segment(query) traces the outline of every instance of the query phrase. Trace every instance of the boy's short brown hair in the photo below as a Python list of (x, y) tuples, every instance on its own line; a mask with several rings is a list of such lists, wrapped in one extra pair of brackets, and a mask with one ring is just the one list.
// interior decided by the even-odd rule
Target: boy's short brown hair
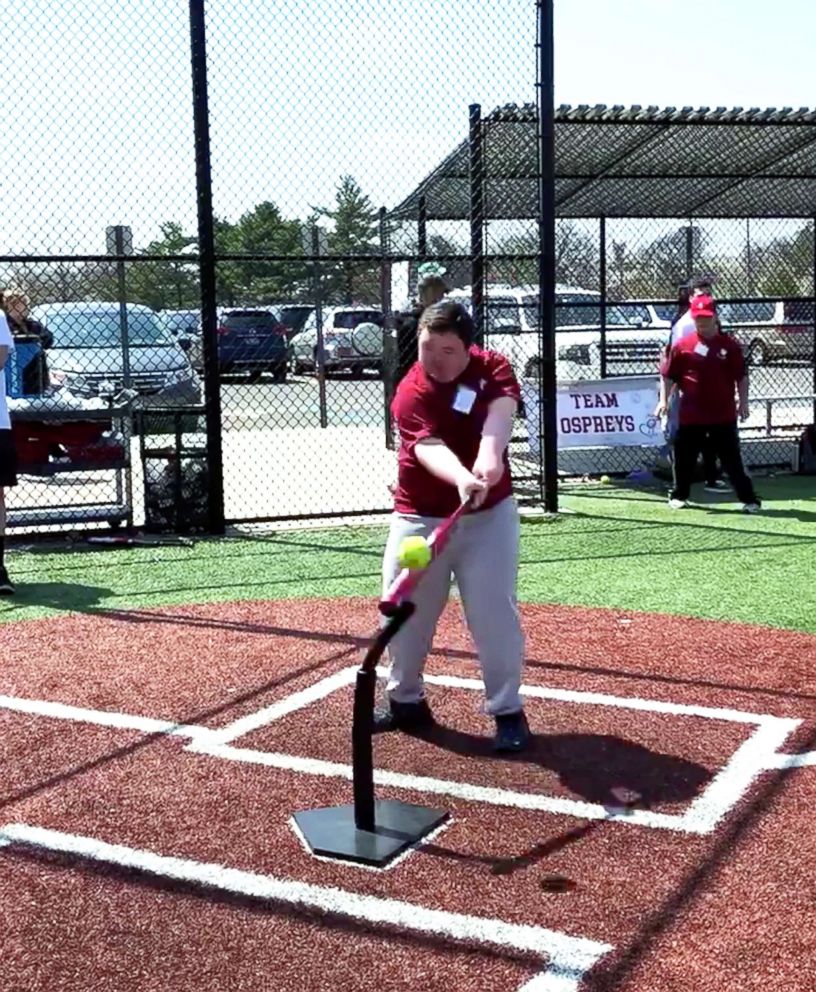
[(468, 347), (472, 346), (475, 335), (475, 327), (471, 316), (461, 304), (455, 302), (443, 300), (425, 309), (420, 316), (418, 330), (426, 329), (431, 333), (439, 334), (444, 333), (453, 333)]

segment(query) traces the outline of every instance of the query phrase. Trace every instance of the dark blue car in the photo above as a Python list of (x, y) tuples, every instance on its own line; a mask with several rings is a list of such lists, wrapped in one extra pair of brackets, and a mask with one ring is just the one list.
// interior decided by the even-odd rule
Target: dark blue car
[(258, 378), (265, 371), (271, 372), (275, 382), (284, 382), (286, 378), (288, 350), (286, 333), (287, 329), (274, 312), (261, 309), (244, 308), (224, 310), (220, 315), (218, 330), (219, 371), (226, 373), (246, 372)]

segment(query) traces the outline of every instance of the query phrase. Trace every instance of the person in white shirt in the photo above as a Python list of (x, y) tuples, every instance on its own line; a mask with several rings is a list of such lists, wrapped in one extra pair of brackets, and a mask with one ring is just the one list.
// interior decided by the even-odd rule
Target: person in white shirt
[(0, 595), (9, 595), (14, 593), (14, 587), (8, 576), (4, 560), (5, 528), (6, 522), (5, 489), (17, 484), (16, 470), (17, 466), (16, 455), (6, 395), (6, 380), (5, 367), (10, 354), (14, 349), (14, 342), (5, 316), (0, 310)]

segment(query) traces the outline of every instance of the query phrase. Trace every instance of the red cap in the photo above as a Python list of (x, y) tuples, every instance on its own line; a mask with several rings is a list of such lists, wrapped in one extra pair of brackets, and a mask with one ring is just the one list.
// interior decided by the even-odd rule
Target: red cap
[(707, 295), (699, 295), (692, 298), (690, 302), (690, 309), (692, 317), (713, 317), (716, 313), (716, 307), (713, 299)]

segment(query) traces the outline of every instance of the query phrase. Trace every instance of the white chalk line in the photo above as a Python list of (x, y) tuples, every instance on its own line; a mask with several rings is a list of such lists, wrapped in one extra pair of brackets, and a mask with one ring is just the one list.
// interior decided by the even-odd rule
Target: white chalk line
[[(374, 770), (374, 785), (396, 788), (417, 793), (441, 795), (487, 805), (564, 815), (585, 819), (606, 820), (653, 828), (675, 830), (696, 834), (696, 829), (686, 827), (682, 816), (635, 809), (614, 811), (603, 805), (533, 793), (524, 793), (492, 787), (383, 770)], [(352, 765), (281, 753), (244, 749), (229, 745), (210, 748), (206, 740), (195, 742), (190, 750), (224, 760), (260, 765), (281, 770), (321, 777), (351, 780), (353, 776)]]
[[(638, 809), (614, 810), (600, 804), (384, 770), (374, 772), (377, 785), (458, 798), (470, 802), (629, 824), (648, 828), (673, 830), (692, 834), (709, 833), (764, 771), (782, 768), (799, 768), (816, 764), (816, 755), (783, 755), (778, 750), (802, 721), (730, 709), (706, 707), (535, 686), (523, 686), (522, 693), (530, 697), (613, 707), (750, 724), (756, 729), (750, 738), (744, 742), (705, 790), (683, 813), (667, 813)], [(358, 666), (348, 666), (289, 696), (218, 729), (107, 711), (100, 711), (46, 701), (0, 696), (0, 708), (65, 720), (187, 738), (189, 750), (225, 760), (245, 762), (303, 774), (352, 779), (352, 765), (300, 756), (239, 747), (228, 743), (321, 700), (354, 681)], [(481, 680), (442, 675), (427, 675), (430, 684), (481, 692)]]
[[(742, 797), (756, 779), (775, 759), (776, 753), (802, 721), (729, 708), (710, 707), (539, 686), (521, 686), (522, 696), (550, 700), (745, 724), (755, 729), (709, 784), (705, 791), (682, 813), (673, 814), (639, 809), (610, 810), (608, 806), (578, 801), (383, 770), (375, 771), (375, 784), (451, 797), (473, 802), (616, 822), (642, 827), (673, 830), (690, 834), (709, 834)], [(190, 749), (228, 760), (249, 762), (305, 774), (351, 779), (351, 765), (231, 745), (222, 746), (211, 736), (194, 740)], [(242, 724), (256, 730), (319, 700), (352, 682), (358, 667), (350, 666), (285, 700), (230, 725), (220, 740), (234, 741), (241, 735), (233, 731)], [(482, 692), (484, 683), (477, 679), (445, 675), (425, 675), (427, 684)], [(388, 677), (388, 668), (380, 667), (377, 675)]]
[(333, 674), (313, 684), (262, 709), (247, 715), (208, 734), (208, 742), (214, 746), (226, 744), (237, 738), (250, 733), (305, 707), (350, 684), (354, 681), (357, 670), (356, 666), (344, 668)]
[(149, 735), (162, 735), (176, 736), (193, 740), (203, 735), (208, 735), (212, 732), (205, 727), (112, 711), (97, 710), (69, 705), (63, 703), (0, 695), (0, 708), (24, 714), (118, 729), (134, 730)]
[(756, 728), (752, 735), (743, 742), (727, 763), (718, 773), (703, 793), (694, 800), (684, 816), (685, 827), (698, 834), (711, 833), (728, 811), (736, 805), (758, 777), (767, 770), (769, 762), (801, 723), (799, 719), (772, 718)]
[(583, 976), (604, 955), (613, 949), (611, 945), (532, 925), (511, 923), (497, 919), (433, 909), (400, 900), (366, 895), (330, 886), (323, 886), (226, 867), (219, 864), (174, 857), (26, 824), (8, 824), (0, 829), (0, 846), (21, 845), (54, 853), (65, 854), (129, 870), (136, 870), (160, 879), (195, 885), (230, 894), (289, 906), (296, 909), (326, 913), (337, 917), (398, 930), (441, 937), (466, 946), (488, 946), (529, 954), (543, 959), (544, 969), (516, 992), (577, 992)]
[(816, 767), (816, 751), (792, 753), (778, 753), (771, 755), (765, 767), (768, 770), (781, 770), (796, 769), (808, 767)]

